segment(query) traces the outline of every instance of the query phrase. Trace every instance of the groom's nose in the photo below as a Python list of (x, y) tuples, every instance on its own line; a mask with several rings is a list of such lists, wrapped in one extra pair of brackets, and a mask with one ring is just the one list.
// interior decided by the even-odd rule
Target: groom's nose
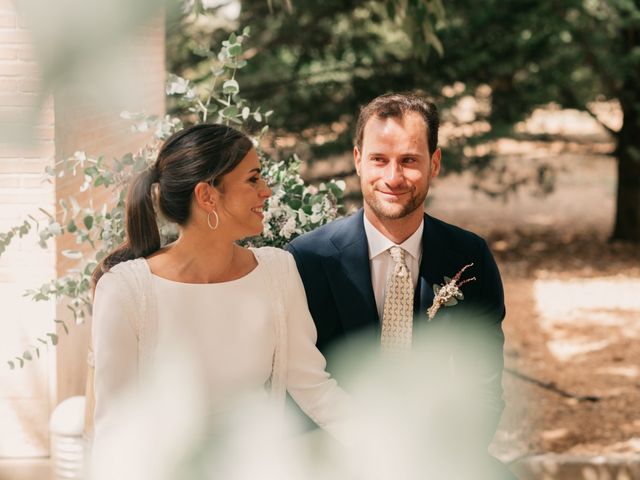
[(402, 186), (404, 182), (404, 176), (402, 167), (400, 163), (392, 160), (393, 161), (389, 161), (385, 167), (384, 174), (384, 181), (389, 187), (394, 188)]

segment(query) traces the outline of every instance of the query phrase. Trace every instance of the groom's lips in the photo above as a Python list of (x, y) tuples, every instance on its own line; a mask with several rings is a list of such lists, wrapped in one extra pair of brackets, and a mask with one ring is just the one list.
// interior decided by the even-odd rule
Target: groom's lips
[(411, 192), (410, 191), (410, 190), (394, 192), (390, 192), (379, 190), (377, 191), (385, 196), (385, 197), (398, 198)]

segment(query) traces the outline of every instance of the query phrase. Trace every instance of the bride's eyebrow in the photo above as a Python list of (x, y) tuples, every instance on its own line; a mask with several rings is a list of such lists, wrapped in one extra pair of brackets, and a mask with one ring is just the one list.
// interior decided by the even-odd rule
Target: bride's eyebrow
[(257, 174), (261, 173), (261, 172), (260, 168), (253, 168), (255, 169), (251, 169), (248, 173), (259, 173)]

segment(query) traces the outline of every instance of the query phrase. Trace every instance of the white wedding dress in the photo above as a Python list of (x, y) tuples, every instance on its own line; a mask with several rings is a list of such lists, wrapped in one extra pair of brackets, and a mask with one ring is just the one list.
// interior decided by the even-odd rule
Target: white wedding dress
[[(94, 447), (99, 444), (102, 433), (112, 421), (112, 403), (125, 386), (137, 382), (143, 363), (153, 364), (153, 358), (175, 343), (187, 345), (197, 360), (203, 391), (212, 405), (220, 404), (236, 395), (251, 391), (260, 392), (266, 397), (282, 384), (282, 392), (276, 392), (279, 402), (284, 402), (284, 387), (314, 421), (331, 432), (334, 425), (339, 431), (349, 399), (325, 370), (325, 359), (315, 346), (317, 333), (308, 309), (304, 289), (292, 255), (282, 250), (267, 247), (253, 250), (258, 262), (257, 268), (238, 280), (212, 284), (193, 284), (174, 282), (152, 274), (145, 259), (139, 259), (119, 264), (101, 278), (96, 287), (93, 312), (93, 346), (95, 358), (95, 382)], [(137, 271), (135, 287), (127, 278), (134, 267)]]

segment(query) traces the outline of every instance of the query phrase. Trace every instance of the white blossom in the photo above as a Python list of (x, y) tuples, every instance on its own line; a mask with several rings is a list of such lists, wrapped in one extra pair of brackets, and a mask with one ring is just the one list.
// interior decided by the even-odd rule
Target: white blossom
[(294, 216), (290, 216), (287, 221), (280, 231), (280, 235), (284, 237), (286, 240), (290, 239), (292, 235), (296, 230), (296, 220)]

